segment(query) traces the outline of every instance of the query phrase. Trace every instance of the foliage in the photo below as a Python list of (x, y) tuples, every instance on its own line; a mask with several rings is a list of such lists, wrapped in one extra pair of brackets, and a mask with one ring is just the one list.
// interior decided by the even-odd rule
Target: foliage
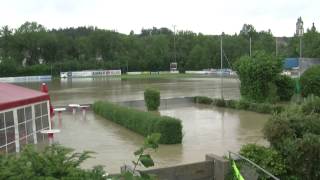
[(302, 95), (305, 97), (312, 94), (316, 96), (320, 96), (320, 90), (319, 92), (320, 86), (320, 65), (316, 65), (318, 66), (314, 66), (308, 69), (301, 75), (300, 79), (302, 90)]
[(209, 98), (210, 97), (200, 96), (195, 96), (194, 98), (193, 96), (193, 101), (194, 103), (207, 104), (212, 104), (213, 103), (213, 99)]
[(152, 89), (146, 89), (144, 92), (144, 96), (145, 104), (149, 112), (150, 111), (154, 111), (158, 110), (158, 109), (160, 105), (160, 92), (158, 90)]
[(320, 175), (319, 170), (320, 169), (319, 162), (315, 159), (319, 159), (320, 153), (320, 115), (315, 110), (319, 105), (319, 99), (317, 98), (310, 99), (305, 101), (302, 105), (292, 105), (279, 114), (274, 114), (266, 124), (264, 128), (264, 134), (270, 143), (272, 148), (279, 152), (285, 159), (288, 173), (287, 176), (293, 176), (299, 179), (319, 179)]
[(112, 178), (115, 179), (135, 180), (147, 180), (156, 179), (155, 177), (151, 175), (138, 170), (137, 171), (137, 167), (142, 165), (146, 168), (148, 168), (154, 166), (154, 162), (150, 154), (149, 153), (150, 150), (156, 150), (159, 146), (158, 142), (159, 142), (161, 136), (162, 135), (158, 133), (154, 133), (150, 135), (145, 139), (143, 146), (134, 152), (134, 155), (138, 157), (136, 161), (132, 161), (133, 165), (134, 166), (132, 170), (126, 171), (121, 173), (121, 175)]
[[(60, 71), (69, 71), (106, 68), (107, 69), (120, 69), (124, 72), (129, 71), (152, 71), (169, 70), (169, 65), (175, 56), (180, 73), (186, 70), (197, 70), (220, 67), (220, 36), (214, 35), (205, 35), (183, 30), (176, 32), (173, 39), (174, 33), (169, 28), (156, 28), (142, 29), (140, 33), (136, 33), (132, 32), (128, 35), (119, 33), (115, 31), (97, 28), (92, 26), (84, 27), (57, 29), (47, 29), (42, 25), (35, 22), (26, 22), (16, 29), (12, 29), (7, 26), (0, 28), (0, 59), (7, 59), (18, 64), (12, 67), (18, 72), (22, 67), (22, 62), (25, 58), (27, 67), (39, 64), (38, 60), (43, 59), (45, 65), (48, 65), (48, 71), (53, 65), (53, 75), (58, 75)], [(225, 52), (231, 64), (244, 55), (249, 53), (248, 49), (249, 43), (248, 33), (242, 33), (233, 35), (223, 35), (223, 42)], [(274, 52), (274, 38), (270, 32), (265, 31), (257, 32), (252, 25), (246, 25), (250, 31), (250, 35), (253, 49), (263, 49), (269, 53)], [(4, 72), (0, 69), (1, 76), (13, 76)], [(29, 75), (29, 71), (25, 70), (19, 75)], [(224, 67), (228, 67), (227, 62), (224, 62)], [(51, 70), (45, 73), (50, 74)], [(175, 39), (175, 49), (173, 40)], [(100, 63), (104, 65), (99, 66)]]
[(264, 52), (258, 52), (251, 57), (247, 56), (241, 57), (239, 61), (236, 63), (235, 67), (239, 76), (240, 82), (241, 80), (240, 90), (242, 97), (245, 99), (256, 102), (265, 102), (270, 95), (271, 90), (273, 90), (272, 84), (273, 84), (277, 76), (281, 71), (282, 67), (281, 65), (281, 61), (277, 58), (271, 55), (269, 55)]
[[(249, 159), (260, 166), (268, 171), (272, 174), (279, 177), (286, 174), (287, 172), (285, 161), (285, 160), (280, 153), (273, 149), (262, 146), (261, 146), (254, 144), (249, 144), (242, 146), (239, 153), (243, 156)], [(260, 174), (261, 177), (265, 174)]]
[(144, 136), (147, 136), (153, 133), (160, 133), (161, 137), (159, 142), (163, 144), (176, 144), (181, 143), (182, 139), (182, 125), (180, 120), (170, 117), (164, 116), (160, 116), (150, 112), (145, 112), (130, 108), (121, 106), (107, 102), (98, 101), (94, 103), (93, 108), (94, 112), (109, 120), (113, 121), (127, 128)]
[(254, 111), (254, 112), (271, 114), (274, 113), (279, 113), (283, 111), (284, 107), (280, 105), (275, 105), (267, 103), (255, 103), (242, 99), (238, 101), (236, 100), (213, 99), (204, 96), (196, 96), (192, 98), (195, 103), (197, 103), (211, 105), (211, 104), (220, 107), (225, 107), (234, 109), (245, 110)]
[(307, 114), (316, 113), (320, 114), (320, 98), (315, 96), (316, 97), (312, 96), (308, 96), (308, 97), (303, 103), (301, 106), (301, 109), (304, 114)]
[(277, 88), (277, 94), (279, 97), (281, 101), (289, 101), (293, 95), (295, 91), (295, 81), (291, 78), (289, 76), (283, 75), (278, 75), (275, 81), (275, 84)]
[(223, 99), (214, 99), (213, 102), (214, 105), (218, 107), (225, 107), (226, 105), (226, 101)]
[(101, 166), (97, 166), (90, 170), (85, 170), (80, 168), (81, 163), (90, 157), (91, 152), (75, 153), (71, 149), (63, 147), (59, 145), (53, 145), (45, 148), (44, 152), (37, 152), (34, 148), (30, 146), (25, 148), (19, 155), (12, 154), (8, 155), (0, 155), (0, 167), (1, 171), (0, 175), (0, 179), (12, 180), (23, 179), (33, 179), (37, 180), (46, 179), (54, 180), (63, 179), (83, 179), (101, 180), (106, 179), (104, 171)]

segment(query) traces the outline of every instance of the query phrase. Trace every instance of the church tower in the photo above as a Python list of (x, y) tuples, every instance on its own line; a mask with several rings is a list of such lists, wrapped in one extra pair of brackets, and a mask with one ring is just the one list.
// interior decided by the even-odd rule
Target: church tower
[(304, 31), (303, 26), (303, 22), (301, 17), (299, 17), (296, 24), (296, 31), (295, 36), (303, 36)]

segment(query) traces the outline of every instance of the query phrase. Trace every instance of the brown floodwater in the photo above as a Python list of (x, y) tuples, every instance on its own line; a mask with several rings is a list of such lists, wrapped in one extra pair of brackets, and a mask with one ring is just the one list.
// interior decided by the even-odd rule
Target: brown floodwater
[[(214, 153), (220, 155), (225, 155), (229, 150), (234, 151), (238, 151), (243, 144), (252, 143), (267, 144), (262, 135), (262, 129), (269, 116), (252, 112), (206, 106), (189, 103), (160, 109), (161, 115), (166, 115), (178, 118), (182, 120), (183, 128), (183, 140), (182, 144), (176, 145), (161, 145), (157, 152), (152, 153), (155, 161), (156, 167), (160, 167), (193, 162), (204, 160), (205, 154), (210, 153)], [(141, 79), (123, 80), (115, 78), (110, 79), (106, 78), (102, 79), (78, 79), (48, 82), (53, 105), (59, 106), (74, 103), (92, 103), (96, 100), (107, 100), (116, 102), (143, 99), (143, 90), (147, 87), (151, 87), (159, 89), (161, 93), (161, 98), (186, 97), (200, 95), (214, 97), (220, 97), (221, 93), (220, 78), (202, 78), (164, 79)], [(69, 112), (64, 112), (62, 116), (63, 119), (60, 127), (57, 116), (54, 117), (54, 124), (55, 128), (60, 128), (62, 132), (55, 136), (55, 141), (65, 146), (73, 148), (77, 151), (89, 150), (95, 152), (94, 157), (85, 162), (83, 166), (87, 168), (97, 165), (104, 165), (107, 172), (112, 173), (119, 172), (121, 166), (125, 164), (130, 164), (135, 158), (132, 153), (138, 149), (143, 142), (143, 137), (112, 122), (102, 118), (89, 111), (84, 119), (81, 112), (77, 112), (74, 116)], [(237, 79), (224, 79), (223, 92), (223, 96), (227, 99), (235, 99), (239, 98), (239, 83)], [(40, 88), (40, 83), (22, 83), (21, 85), (35, 89)]]

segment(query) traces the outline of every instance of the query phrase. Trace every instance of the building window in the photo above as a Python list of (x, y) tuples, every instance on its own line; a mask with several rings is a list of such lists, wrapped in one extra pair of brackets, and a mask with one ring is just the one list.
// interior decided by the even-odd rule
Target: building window
[[(47, 102), (43, 102), (38, 104), (32, 105), (25, 107), (23, 107), (9, 111), (0, 113), (0, 153), (11, 152), (16, 152), (16, 142), (19, 142), (20, 151), (26, 144), (32, 144), (36, 141), (35, 137), (37, 137), (38, 142), (42, 142), (46, 140), (47, 136), (43, 134), (39, 131), (49, 129), (49, 121), (48, 106)], [(34, 107), (34, 120), (32, 113), (33, 113), (32, 106)], [(15, 121), (14, 116), (15, 112), (17, 116)], [(18, 135), (16, 140), (16, 130)], [(35, 122), (35, 130), (33, 124)], [(19, 124), (15, 124), (16, 121)]]
[(42, 142), (46, 140), (46, 135), (40, 133), (41, 130), (45, 130), (49, 129), (49, 121), (48, 106), (47, 102), (43, 102), (45, 103), (37, 104), (35, 106), (35, 115), (36, 133), (37, 141), (41, 143)]

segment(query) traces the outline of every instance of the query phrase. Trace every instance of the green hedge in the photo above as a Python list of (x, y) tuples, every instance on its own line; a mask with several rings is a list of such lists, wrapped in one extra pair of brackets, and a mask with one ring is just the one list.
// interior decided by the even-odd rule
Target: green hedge
[(154, 111), (158, 110), (158, 109), (160, 105), (160, 92), (158, 90), (152, 89), (146, 89), (144, 92), (144, 96), (145, 104), (149, 112), (150, 111)]
[(283, 111), (284, 110), (283, 106), (270, 104), (268, 103), (255, 103), (244, 100), (238, 100), (240, 101), (232, 100), (216, 99), (212, 99), (208, 97), (200, 96), (196, 96), (192, 98), (195, 103), (206, 104), (212, 105), (210, 104), (212, 104), (219, 107), (224, 107), (242, 110), (247, 110), (256, 112), (261, 113), (271, 114), (272, 113), (279, 113)]
[(197, 96), (193, 97), (193, 99), (194, 103), (205, 104), (212, 104), (213, 103), (213, 99), (209, 98), (210, 97), (200, 96)]
[(93, 104), (93, 109), (95, 113), (105, 118), (123, 126), (131, 130), (144, 136), (149, 135), (153, 133), (161, 133), (160, 143), (165, 144), (177, 144), (182, 142), (182, 125), (180, 120), (171, 117), (165, 116), (160, 116), (149, 112), (145, 112), (130, 108), (122, 106), (117, 105), (109, 102), (98, 101)]
[(275, 84), (277, 88), (277, 94), (279, 97), (281, 101), (289, 101), (294, 94), (295, 90), (295, 82), (291, 77), (284, 75), (280, 75), (276, 77)]
[(305, 71), (300, 78), (301, 85), (302, 89), (302, 94), (305, 98), (306, 97), (312, 94), (316, 96), (320, 96), (320, 65), (315, 65), (317, 66), (314, 66)]

